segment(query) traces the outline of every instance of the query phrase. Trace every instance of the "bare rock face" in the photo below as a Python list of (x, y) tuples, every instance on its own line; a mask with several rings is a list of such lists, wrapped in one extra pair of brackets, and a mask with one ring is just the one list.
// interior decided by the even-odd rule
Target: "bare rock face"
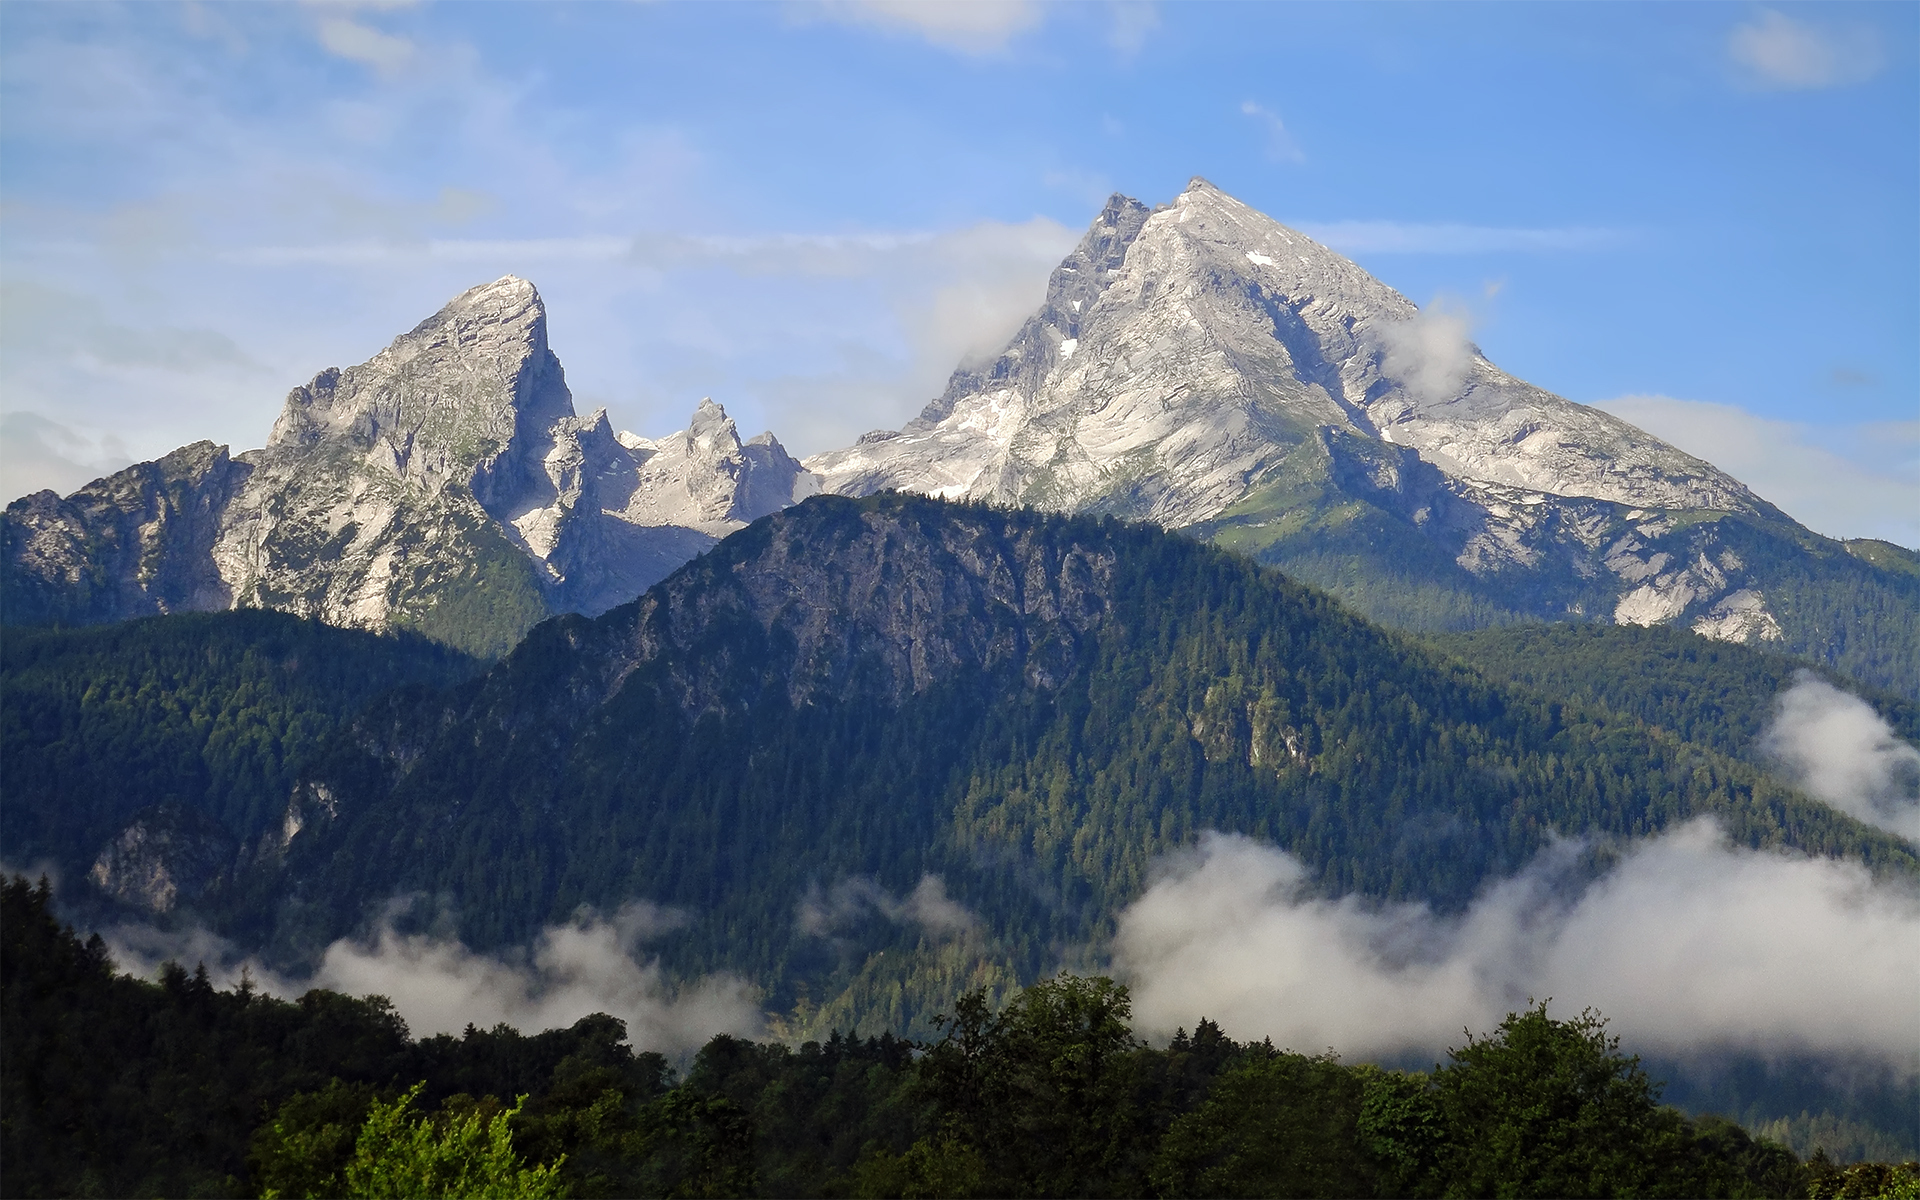
[(408, 626), (482, 653), (502, 653), (533, 623), (556, 611), (598, 612), (631, 598), (745, 522), (812, 492), (813, 480), (768, 434), (743, 444), (722, 408), (704, 400), (689, 430), (654, 443), (611, 430), (603, 411), (578, 418), (559, 362), (548, 347), (545, 308), (531, 283), (510, 276), (464, 293), (364, 365), (324, 371), (289, 395), (265, 447), (229, 460), (225, 450), (203, 443), (97, 482), (63, 502), (49, 492), (11, 504), (4, 522), (7, 620), (113, 620), (148, 613), (246, 606), (271, 607), (357, 628)]
[(0, 607), (7, 622), (104, 622), (177, 611), (225, 608), (232, 596), (213, 559), (224, 511), (250, 474), (248, 465), (231, 461), (225, 448), (201, 442), (95, 482), (64, 499), (47, 490), (15, 501), (0, 524), (5, 573), (0, 579)]
[(1470, 577), (1513, 584), (1536, 616), (1609, 615), (1622, 622), (1684, 621), (1707, 635), (1753, 641), (1782, 636), (1760, 580), (1725, 565), (1709, 528), (1661, 515), (1676, 511), (1793, 524), (1734, 478), (1614, 417), (1553, 395), (1499, 371), (1444, 314), (1427, 314), (1343, 257), (1196, 179), (1172, 204), (1155, 210), (1116, 195), (1051, 279), (1046, 302), (989, 368), (955, 373), (947, 391), (908, 426), (808, 460), (825, 490), (858, 496), (886, 488), (1067, 511), (1110, 512), (1223, 539), (1294, 570), (1277, 541), (1359, 499), (1402, 522)]
[(1115, 558), (1110, 548), (1054, 539), (1039, 521), (1011, 523), (966, 510), (929, 522), (923, 501), (887, 498), (857, 507), (841, 499), (801, 508), (761, 527), (752, 545), (740, 545), (675, 575), (632, 607), (629, 660), (633, 665), (664, 656), (674, 662), (679, 703), (690, 716), (731, 702), (720, 682), (733, 664), (699, 648), (721, 643), (713, 631), (753, 626), (767, 634), (768, 658), (784, 658), (796, 668), (785, 672), (790, 699), (796, 706), (857, 693), (894, 703), (927, 690), (964, 668), (1018, 668), (1032, 686), (1046, 689), (1069, 674), (1078, 640), (1107, 618)]
[(203, 899), (228, 884), (234, 867), (238, 844), (232, 834), (206, 814), (185, 805), (162, 804), (143, 810), (102, 849), (88, 876), (102, 893), (121, 903), (158, 915)]

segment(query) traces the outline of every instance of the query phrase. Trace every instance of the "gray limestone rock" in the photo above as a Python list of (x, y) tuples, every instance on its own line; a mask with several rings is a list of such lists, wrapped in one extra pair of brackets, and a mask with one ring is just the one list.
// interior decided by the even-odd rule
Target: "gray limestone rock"
[(0, 613), (8, 623), (98, 623), (171, 612), (225, 608), (232, 595), (213, 558), (225, 510), (250, 475), (250, 466), (230, 460), (226, 448), (200, 442), (91, 483), (65, 499), (45, 490), (14, 502), (0, 521), (0, 554), (4, 555), (4, 575), (0, 575)]
[(201, 900), (225, 887), (232, 875), (238, 846), (233, 834), (200, 810), (177, 804), (159, 804), (143, 810), (103, 848), (89, 872), (90, 881), (108, 898), (157, 915)]
[[(1784, 636), (1764, 579), (1744, 567), (1726, 569), (1717, 519), (1732, 516), (1813, 538), (1734, 478), (1610, 415), (1563, 399), (1499, 371), (1445, 313), (1425, 313), (1347, 259), (1195, 179), (1173, 204), (1154, 210), (1116, 195), (1051, 279), (1046, 301), (990, 366), (956, 371), (946, 392), (907, 426), (807, 460), (825, 490), (858, 496), (886, 488), (1066, 511), (1108, 512), (1222, 539), (1330, 587), (1344, 570), (1327, 566), (1340, 544), (1387, 556), (1386, 542), (1416, 538), (1427, 575), (1457, 574), (1461, 589), (1501, 598), (1466, 620), (1603, 615), (1622, 622), (1680, 621), (1709, 636), (1763, 642)], [(1357, 501), (1395, 528), (1361, 533), (1350, 519)], [(1364, 607), (1382, 588), (1362, 583), (1343, 592)], [(1421, 625), (1420, 614), (1387, 606), (1398, 619)]]
[(206, 442), (96, 482), (64, 501), (47, 492), (14, 503), (4, 516), (6, 617), (11, 621), (101, 621), (159, 612), (253, 606), (287, 610), (349, 627), (411, 627), (480, 653), (501, 653), (535, 622), (556, 611), (597, 612), (628, 600), (744, 523), (813, 492), (814, 479), (768, 434), (743, 443), (721, 407), (704, 400), (687, 431), (653, 442), (612, 431), (603, 411), (576, 417), (560, 364), (548, 346), (545, 308), (531, 283), (510, 276), (467, 291), (363, 365), (325, 371), (290, 393), (265, 447), (232, 459)]

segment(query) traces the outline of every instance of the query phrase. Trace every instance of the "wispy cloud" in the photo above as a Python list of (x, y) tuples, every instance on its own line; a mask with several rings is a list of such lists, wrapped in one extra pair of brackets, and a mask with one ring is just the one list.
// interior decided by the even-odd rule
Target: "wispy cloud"
[(796, 9), (802, 20), (815, 16), (844, 24), (885, 29), (914, 34), (933, 44), (971, 54), (988, 54), (1004, 51), (1014, 37), (1040, 25), (1044, 15), (1040, 5), (1029, 0), (822, 0)]
[(874, 913), (895, 924), (912, 924), (937, 937), (963, 932), (977, 924), (976, 916), (948, 896), (942, 877), (927, 873), (907, 895), (896, 896), (870, 877), (860, 876), (843, 879), (830, 889), (811, 888), (796, 909), (796, 925), (806, 936), (828, 937)]
[(1430, 404), (1445, 403), (1458, 395), (1477, 350), (1471, 341), (1472, 317), (1462, 306), (1437, 301), (1407, 320), (1377, 324), (1367, 332), (1382, 350), (1382, 373), (1396, 381), (1415, 399)]
[(1272, 160), (1296, 163), (1304, 163), (1306, 155), (1279, 115), (1249, 98), (1243, 102), (1240, 108), (1242, 114), (1254, 120), (1264, 134), (1266, 156)]
[[(1873, 537), (1920, 549), (1920, 421), (1878, 422), (1869, 431), (1842, 427), (1821, 430), (1807, 424), (1757, 416), (1736, 406), (1653, 395), (1632, 395), (1599, 402), (1597, 406), (1721, 468), (1812, 529), (1832, 537)], [(1832, 447), (1859, 443), (1849, 454)]]
[(124, 468), (133, 461), (122, 438), (110, 432), (84, 431), (29, 411), (0, 414), (0, 503), (47, 489), (66, 496), (92, 480)]
[(1826, 803), (1858, 819), (1920, 844), (1920, 750), (1900, 739), (1884, 719), (1864, 700), (1805, 673), (1778, 698), (1774, 715), (1759, 743), (1762, 750), (1778, 761), (1803, 788)]
[(397, 73), (412, 60), (415, 48), (411, 41), (403, 37), (382, 32), (370, 26), (345, 17), (328, 17), (318, 24), (318, 37), (321, 45), (332, 54), (371, 66), (384, 73)]
[(1352, 896), (1335, 902), (1311, 896), (1308, 871), (1291, 855), (1240, 837), (1209, 834), (1195, 850), (1169, 860), (1165, 873), (1119, 920), (1116, 968), (1132, 986), (1140, 1024), (1163, 1033), (1210, 1015), (1237, 1038), (1262, 1037), (1308, 1052), (1329, 1046), (1360, 1057), (1434, 1053), (1459, 1041), (1462, 1027), (1484, 1030), (1531, 997), (1552, 997), (1561, 1013), (1594, 1005), (1635, 1048), (1678, 1056), (1721, 1050), (1814, 1053), (1863, 1058), (1910, 1076), (1917, 1070), (1909, 948), (1920, 938), (1920, 893), (1906, 880), (1877, 881), (1860, 863), (1735, 847), (1705, 820), (1633, 846), (1602, 879), (1583, 887), (1574, 842), (1551, 848), (1523, 873), (1495, 886), (1458, 919), (1438, 918), (1422, 905), (1377, 906)]
[(1873, 31), (1866, 26), (1827, 27), (1799, 21), (1773, 10), (1763, 10), (1756, 19), (1737, 25), (1728, 36), (1727, 53), (1751, 81), (1768, 88), (1802, 90), (1820, 89), (1863, 82), (1879, 74), (1886, 58)]
[(205, 964), (218, 986), (233, 986), (245, 971), (268, 993), (288, 999), (316, 987), (354, 995), (382, 995), (392, 1001), (413, 1035), (458, 1034), (469, 1024), (486, 1029), (503, 1022), (528, 1033), (567, 1026), (593, 1013), (606, 1013), (625, 1021), (629, 1039), (636, 1048), (682, 1053), (696, 1048), (718, 1033), (757, 1037), (763, 1020), (753, 989), (737, 976), (719, 973), (676, 984), (640, 952), (644, 941), (683, 922), (678, 913), (636, 902), (607, 917), (584, 910), (576, 920), (544, 929), (527, 948), (502, 957), (474, 952), (452, 937), (398, 932), (390, 921), (382, 921), (365, 942), (345, 938), (330, 945), (312, 977), (282, 976), (236, 954), (232, 944), (200, 928), (166, 931), (139, 924), (102, 931), (121, 969), (147, 977), (165, 960)]
[(1378, 220), (1353, 220), (1333, 222), (1294, 222), (1293, 227), (1322, 244), (1346, 254), (1406, 254), (1455, 255), (1512, 252), (1592, 251), (1616, 248), (1631, 239), (1625, 231), (1585, 226), (1535, 228), (1484, 226), (1456, 223), (1421, 223)]

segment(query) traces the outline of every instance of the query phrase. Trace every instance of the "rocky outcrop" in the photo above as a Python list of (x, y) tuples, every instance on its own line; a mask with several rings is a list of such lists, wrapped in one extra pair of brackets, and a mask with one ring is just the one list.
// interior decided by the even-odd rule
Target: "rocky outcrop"
[[(1017, 670), (1035, 687), (1047, 688), (1070, 672), (1080, 638), (1105, 619), (1115, 557), (1111, 547), (1060, 540), (1049, 526), (961, 508), (932, 514), (920, 503), (890, 498), (890, 503), (823, 501), (772, 520), (747, 543), (729, 548), (673, 576), (634, 605), (627, 661), (632, 667), (657, 659), (672, 662), (672, 689), (689, 717), (751, 697), (728, 695), (727, 679), (778, 677), (795, 706), (852, 695), (894, 703), (932, 688), (962, 669)], [(761, 630), (765, 663), (739, 674), (725, 653), (702, 653), (744, 627)]]
[(4, 554), (4, 574), (0, 574), (0, 613), (8, 623), (97, 623), (172, 612), (225, 608), (231, 601), (231, 591), (212, 558), (225, 511), (250, 474), (250, 466), (230, 460), (226, 448), (200, 442), (96, 481), (64, 499), (46, 490), (14, 502), (0, 521), (0, 554)]
[(548, 346), (544, 306), (532, 284), (510, 277), (467, 291), (363, 365), (325, 371), (290, 393), (265, 447), (228, 460), (226, 450), (203, 443), (95, 483), (64, 501), (48, 492), (14, 503), (4, 517), (7, 620), (101, 621), (159, 612), (253, 606), (286, 610), (348, 627), (413, 627), (470, 650), (500, 654), (535, 622), (556, 611), (597, 613), (634, 596), (744, 523), (811, 493), (813, 479), (769, 434), (743, 443), (721, 407), (703, 400), (688, 431), (655, 442), (612, 431), (603, 411), (576, 416), (560, 363)]
[(233, 835), (210, 816), (192, 807), (176, 804), (161, 804), (143, 810), (103, 848), (88, 874), (98, 891), (118, 902), (156, 915), (206, 899), (228, 884), (236, 861), (237, 843)]

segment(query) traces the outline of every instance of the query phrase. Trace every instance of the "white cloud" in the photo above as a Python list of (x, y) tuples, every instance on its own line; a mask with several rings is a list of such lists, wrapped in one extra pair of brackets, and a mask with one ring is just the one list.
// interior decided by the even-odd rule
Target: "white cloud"
[(318, 37), (323, 47), (333, 54), (371, 66), (385, 74), (396, 73), (412, 61), (415, 49), (413, 43), (404, 37), (384, 33), (371, 27), (345, 17), (328, 17), (318, 24)]
[(1862, 82), (1875, 76), (1884, 64), (1884, 56), (1873, 32), (1865, 27), (1825, 28), (1794, 20), (1776, 11), (1764, 10), (1757, 19), (1736, 26), (1728, 37), (1728, 54), (1756, 83), (1767, 87), (1783, 89), (1817, 89)]
[(1015, 36), (1039, 25), (1044, 15), (1040, 5), (1029, 0), (823, 0), (810, 11), (844, 24), (883, 28), (915, 34), (934, 44), (974, 55), (1004, 51)]
[(1863, 700), (1805, 672), (1777, 700), (1775, 714), (1759, 742), (1762, 751), (1779, 761), (1809, 793), (1843, 812), (1914, 842), (1920, 842), (1920, 750), (1900, 739), (1873, 708)]
[(461, 1032), (469, 1023), (485, 1029), (504, 1022), (526, 1033), (569, 1026), (588, 1014), (607, 1013), (626, 1022), (629, 1041), (637, 1049), (677, 1052), (695, 1049), (720, 1032), (755, 1038), (761, 1031), (762, 1017), (752, 988), (736, 976), (715, 973), (674, 987), (655, 962), (640, 960), (637, 947), (644, 939), (682, 923), (674, 913), (648, 904), (628, 904), (609, 919), (585, 912), (576, 921), (543, 929), (523, 955), (479, 955), (452, 938), (401, 934), (384, 921), (368, 943), (344, 939), (331, 944), (314, 974), (306, 980), (278, 975), (234, 954), (232, 944), (202, 929), (165, 932), (137, 924), (102, 931), (117, 963), (131, 973), (148, 977), (167, 958), (191, 967), (204, 962), (217, 986), (234, 986), (244, 971), (267, 993), (290, 999), (314, 987), (356, 996), (378, 994), (391, 1000), (415, 1037)]
[(1240, 837), (1207, 834), (1196, 849), (1170, 858), (1160, 879), (1119, 918), (1114, 967), (1131, 986), (1141, 1028), (1163, 1034), (1209, 1015), (1237, 1038), (1261, 1038), (1308, 1052), (1330, 1047), (1361, 1058), (1434, 1053), (1460, 1042), (1462, 1028), (1484, 1031), (1531, 998), (1551, 998), (1561, 1014), (1595, 1006), (1632, 1049), (1681, 1057), (1726, 1050), (1867, 1058), (1909, 1075), (1918, 1068), (1911, 951), (1920, 935), (1920, 895), (1908, 880), (1876, 880), (1858, 863), (1730, 847), (1713, 824), (1702, 820), (1629, 848), (1612, 871), (1583, 890), (1572, 887), (1578, 846), (1561, 843), (1516, 877), (1494, 886), (1459, 919), (1436, 918), (1424, 905), (1373, 906), (1353, 895), (1334, 902), (1310, 896), (1308, 871), (1289, 854)]
[(913, 890), (901, 898), (894, 895), (872, 878), (859, 876), (843, 879), (828, 891), (814, 886), (802, 899), (796, 909), (796, 926), (808, 936), (826, 937), (873, 912), (896, 924), (914, 924), (936, 937), (963, 932), (976, 924), (976, 916), (948, 896), (941, 876), (925, 873)]
[(1434, 254), (1443, 255), (1512, 252), (1586, 251), (1614, 248), (1626, 239), (1622, 231), (1591, 227), (1533, 228), (1478, 226), (1453, 223), (1415, 223), (1392, 221), (1353, 220), (1336, 222), (1293, 222), (1291, 226), (1328, 247), (1346, 254)]
[(1427, 403), (1443, 403), (1459, 395), (1467, 372), (1477, 352), (1470, 339), (1472, 325), (1468, 314), (1457, 306), (1437, 302), (1405, 321), (1377, 323), (1368, 333), (1383, 348), (1382, 371), (1418, 400)]
[(1273, 160), (1297, 163), (1305, 162), (1304, 152), (1280, 116), (1250, 99), (1243, 102), (1240, 111), (1245, 115), (1255, 120), (1265, 134), (1267, 156)]
[[(1632, 395), (1599, 402), (1597, 406), (1728, 472), (1806, 526), (1831, 537), (1872, 537), (1920, 548), (1920, 463), (1913, 462), (1914, 449), (1920, 449), (1920, 421), (1875, 423), (1871, 438), (1876, 445), (1845, 455), (1816, 441), (1820, 434), (1807, 425), (1757, 416), (1735, 406), (1652, 395)], [(1834, 429), (1824, 435), (1843, 444), (1851, 430)], [(1876, 466), (1868, 453), (1884, 456)]]

